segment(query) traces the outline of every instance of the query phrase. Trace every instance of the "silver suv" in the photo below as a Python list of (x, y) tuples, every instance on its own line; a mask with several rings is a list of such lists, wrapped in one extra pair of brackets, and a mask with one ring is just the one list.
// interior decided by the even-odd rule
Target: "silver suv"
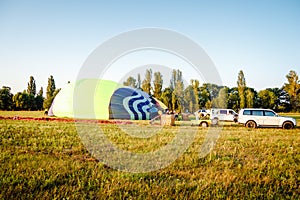
[(284, 129), (291, 129), (295, 127), (296, 125), (296, 121), (294, 118), (288, 117), (284, 117), (280, 116), (272, 110), (270, 109), (264, 109), (249, 108), (245, 109), (241, 109), (239, 112), (238, 118), (238, 122), (245, 125), (245, 126), (249, 128), (264, 127), (281, 127)]

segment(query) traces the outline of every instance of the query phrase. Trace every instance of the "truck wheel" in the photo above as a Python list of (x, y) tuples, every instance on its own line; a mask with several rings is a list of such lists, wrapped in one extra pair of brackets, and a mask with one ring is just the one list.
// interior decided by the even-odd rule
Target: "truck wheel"
[(218, 120), (219, 122), (218, 118), (213, 118), (211, 122), (212, 122), (213, 125), (218, 125)]
[(282, 127), (284, 128), (282, 129), (292, 129), (294, 127), (293, 123), (288, 121), (289, 122), (284, 122)]
[(208, 123), (206, 122), (201, 122), (199, 125), (204, 128), (208, 127)]
[(248, 128), (256, 128), (257, 126), (255, 122), (253, 121), (249, 121), (244, 125)]

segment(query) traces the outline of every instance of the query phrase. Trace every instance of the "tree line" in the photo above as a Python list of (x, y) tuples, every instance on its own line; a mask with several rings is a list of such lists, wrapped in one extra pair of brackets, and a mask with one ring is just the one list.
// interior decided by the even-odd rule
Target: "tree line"
[[(242, 70), (238, 72), (237, 81), (237, 86), (232, 88), (209, 83), (200, 84), (198, 80), (191, 80), (187, 86), (184, 85), (182, 71), (173, 69), (168, 87), (163, 88), (163, 76), (159, 71), (153, 73), (151, 69), (147, 69), (143, 81), (139, 73), (136, 78), (130, 76), (124, 81), (124, 85), (140, 89), (146, 92), (161, 101), (171, 110), (178, 112), (194, 112), (199, 109), (222, 108), (229, 108), (237, 111), (242, 108), (269, 108), (279, 112), (300, 112), (300, 82), (297, 73), (292, 70), (286, 75), (287, 81), (281, 88), (268, 88), (258, 92), (253, 88), (247, 86), (245, 76)], [(46, 97), (43, 96), (43, 88), (36, 92), (35, 78), (31, 75), (27, 84), (27, 89), (12, 95), (10, 87), (4, 86), (0, 90), (0, 110), (38, 110), (49, 109), (55, 96), (61, 90), (56, 88), (55, 82), (52, 74), (48, 79), (48, 83), (46, 91)]]
[(154, 75), (151, 69), (146, 69), (145, 77), (142, 82), (139, 73), (137, 79), (131, 76), (122, 84), (143, 90), (164, 103), (169, 109), (178, 112), (194, 112), (199, 109), (222, 108), (229, 108), (237, 111), (242, 108), (267, 108), (272, 109), (278, 112), (300, 112), (300, 82), (297, 73), (292, 70), (286, 75), (287, 81), (281, 88), (267, 88), (258, 92), (253, 88), (247, 86), (245, 76), (242, 70), (238, 72), (237, 81), (237, 86), (232, 88), (225, 86), (219, 86), (215, 84), (207, 83), (200, 84), (199, 80), (191, 80), (189, 84), (185, 88), (182, 77), (182, 71), (173, 69), (170, 82), (168, 87), (163, 88), (163, 75), (159, 72), (154, 72)]
[(7, 86), (3, 86), (0, 90), (0, 110), (30, 110), (28, 111), (38, 110), (49, 109), (56, 95), (60, 90), (61, 89), (56, 89), (55, 82), (55, 81), (52, 75), (48, 78), (48, 85), (46, 91), (46, 99), (43, 95), (43, 88), (42, 86), (38, 92), (37, 93), (35, 80), (33, 76), (30, 76), (30, 79), (27, 85), (27, 89), (22, 92), (17, 92), (19, 93), (13, 94), (11, 92), (11, 88)]

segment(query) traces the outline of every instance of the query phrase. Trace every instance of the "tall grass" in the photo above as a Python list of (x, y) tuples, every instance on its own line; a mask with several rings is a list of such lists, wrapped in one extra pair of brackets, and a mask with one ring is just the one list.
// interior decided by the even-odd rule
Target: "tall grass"
[[(224, 126), (221, 132), (219, 140), (212, 151), (204, 158), (199, 158), (199, 151), (207, 133), (207, 129), (186, 125), (180, 130), (187, 134), (196, 129), (197, 133), (192, 145), (173, 163), (164, 169), (147, 173), (128, 173), (115, 170), (99, 162), (88, 153), (78, 136), (74, 124), (61, 122), (0, 120), (0, 199), (88, 199), (92, 198), (101, 199), (227, 199), (238, 199), (242, 198), (253, 199), (300, 199), (300, 172), (299, 168), (300, 160), (300, 132), (298, 128), (293, 130), (271, 129), (249, 129), (239, 126)], [(179, 126), (164, 128), (158, 134), (148, 139), (137, 139), (120, 132), (114, 125), (100, 125), (107, 130), (115, 130), (106, 132), (107, 136), (120, 148), (135, 152), (147, 152), (163, 146), (170, 142)], [(134, 129), (137, 133), (149, 128), (148, 124), (142, 124), (140, 129)], [(123, 128), (128, 128), (128, 125), (119, 125)]]

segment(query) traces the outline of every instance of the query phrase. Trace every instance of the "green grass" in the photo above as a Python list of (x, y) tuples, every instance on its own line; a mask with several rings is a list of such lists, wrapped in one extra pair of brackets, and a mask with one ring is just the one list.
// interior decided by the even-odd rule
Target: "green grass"
[(44, 112), (45, 111), (0, 111), (0, 116), (5, 117), (12, 117), (16, 116), (23, 117), (37, 117), (35, 118), (41, 117), (45, 117)]
[[(199, 158), (199, 151), (206, 135), (208, 130), (186, 124), (182, 127), (169, 127), (159, 130), (157, 134), (147, 139), (135, 138), (128, 135), (121, 131), (122, 128), (142, 134), (152, 128), (156, 130), (159, 126), (151, 127), (145, 123), (139, 124), (140, 128), (131, 127), (127, 125), (101, 125), (109, 139), (117, 146), (122, 149), (133, 152), (148, 152), (164, 146), (173, 139), (178, 129), (186, 135), (197, 129), (194, 141), (181, 157), (164, 169), (147, 173), (128, 173), (115, 170), (97, 161), (85, 148), (77, 134), (75, 125), (71, 123), (46, 121), (32, 121), (0, 120), (0, 199), (88, 199), (92, 198), (101, 199), (225, 199), (300, 199), (300, 172), (299, 168), (300, 160), (300, 129), (287, 130), (277, 129), (247, 129), (241, 126), (225, 126), (213, 150), (204, 158)], [(5, 112), (0, 112), (2, 117)], [(28, 115), (33, 114), (24, 112)]]

